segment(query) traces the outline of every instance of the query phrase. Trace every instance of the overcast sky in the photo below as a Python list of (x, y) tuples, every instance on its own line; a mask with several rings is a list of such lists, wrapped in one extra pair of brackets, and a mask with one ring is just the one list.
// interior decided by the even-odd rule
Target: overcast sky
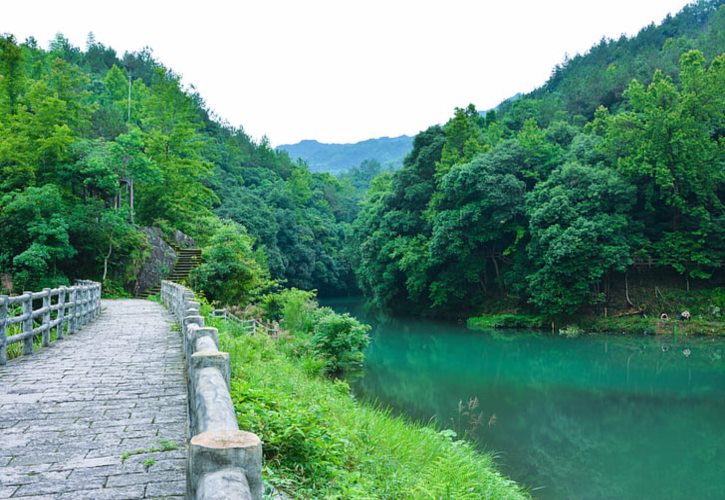
[(674, 14), (689, 2), (682, 0), (552, 0), (464, 1), (328, 0), (189, 1), (129, 0), (114, 3), (95, 0), (3, 1), (0, 13), (0, 32), (15, 34), (19, 41), (33, 35), (43, 47), (59, 31), (82, 49), (91, 30), (98, 41), (114, 48), (120, 54), (150, 46), (156, 59), (182, 76), (185, 84), (193, 84), (215, 113), (233, 125), (241, 125), (255, 139), (267, 135), (274, 146), (311, 138), (326, 142), (351, 142), (379, 136), (411, 135), (433, 124), (447, 121), (455, 107), (474, 103), (480, 110), (491, 108), (509, 96), (540, 86), (564, 56), (583, 52), (602, 38), (635, 33), (650, 22), (659, 22), (669, 13)]

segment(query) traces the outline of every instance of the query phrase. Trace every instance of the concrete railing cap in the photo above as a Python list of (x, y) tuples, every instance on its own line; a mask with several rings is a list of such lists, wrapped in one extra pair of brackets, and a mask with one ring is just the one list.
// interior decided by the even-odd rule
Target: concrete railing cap
[(254, 447), (261, 444), (261, 439), (255, 434), (248, 431), (211, 431), (203, 432), (191, 438), (191, 445), (202, 446), (208, 448), (220, 449), (231, 448), (241, 448)]

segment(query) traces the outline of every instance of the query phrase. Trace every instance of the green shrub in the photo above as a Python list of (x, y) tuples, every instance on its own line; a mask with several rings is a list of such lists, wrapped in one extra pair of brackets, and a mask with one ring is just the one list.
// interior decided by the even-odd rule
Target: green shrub
[(467, 319), (467, 326), (472, 329), (511, 328), (546, 328), (550, 325), (543, 316), (526, 314), (485, 314)]
[(201, 291), (211, 300), (226, 304), (244, 304), (255, 298), (272, 284), (262, 251), (253, 250), (253, 240), (246, 232), (243, 226), (227, 221), (219, 227), (211, 238), (209, 246), (205, 247), (202, 254), (203, 262), (200, 266), (193, 270), (190, 276), (191, 285), (196, 291)]
[(326, 362), (326, 372), (334, 373), (361, 364), (364, 358), (363, 352), (369, 341), (368, 333), (372, 327), (361, 323), (355, 318), (346, 313), (338, 314), (329, 308), (321, 308), (316, 311), (314, 323), (314, 332), (311, 339), (313, 347), (316, 351)]
[[(368, 343), (368, 334), (370, 327), (361, 323), (356, 319), (347, 314), (338, 314), (329, 308), (320, 308), (315, 300), (315, 292), (298, 290), (294, 288), (263, 296), (261, 306), (267, 320), (281, 321), (283, 328), (290, 332), (291, 336), (285, 343), (285, 349), (299, 357), (315, 357), (322, 361), (323, 371), (327, 373), (338, 373), (362, 363), (364, 357), (363, 352)], [(309, 372), (314, 372), (320, 368), (320, 364), (308, 360)]]
[(583, 330), (577, 325), (570, 324), (563, 327), (559, 329), (559, 335), (569, 338), (575, 338), (579, 336), (583, 333)]
[(121, 281), (112, 279), (108, 279), (103, 282), (103, 294), (104, 298), (128, 298), (133, 297), (124, 287)]
[(316, 293), (313, 291), (305, 291), (292, 288), (280, 291), (272, 294), (268, 294), (262, 297), (261, 307), (264, 312), (265, 319), (272, 321), (283, 321), (285, 329), (292, 332), (307, 332), (311, 331), (312, 325), (312, 312), (317, 308), (317, 304), (315, 300)]

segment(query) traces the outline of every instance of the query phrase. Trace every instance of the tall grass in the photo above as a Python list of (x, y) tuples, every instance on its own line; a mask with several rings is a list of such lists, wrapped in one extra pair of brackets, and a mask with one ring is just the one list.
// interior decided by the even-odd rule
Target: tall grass
[(449, 433), (413, 423), (381, 409), (357, 402), (352, 398), (348, 384), (312, 375), (305, 367), (309, 360), (293, 358), (283, 347), (267, 337), (234, 336), (223, 331), (221, 337), (222, 349), (230, 353), (233, 369), (232, 394), (241, 428), (257, 433), (264, 442), (266, 481), (295, 498), (370, 499), (378, 498), (483, 499), (488, 498), (503, 499), (524, 498), (528, 495), (517, 485), (497, 472), (490, 456), (478, 452), (465, 441), (452, 441)]

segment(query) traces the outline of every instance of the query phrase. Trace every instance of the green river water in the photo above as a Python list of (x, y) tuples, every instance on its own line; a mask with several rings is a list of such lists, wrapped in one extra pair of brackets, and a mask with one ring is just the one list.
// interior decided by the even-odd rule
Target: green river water
[[(339, 299), (325, 302), (339, 312), (349, 312), (373, 327), (364, 373), (351, 381), (358, 398), (373, 400), (419, 421), (436, 421), (439, 426), (473, 438), (481, 448), (494, 453), (499, 469), (522, 484), (538, 499), (696, 499), (725, 498), (725, 339), (598, 335), (585, 335), (572, 339), (529, 331), (471, 331), (461, 325), (417, 319), (384, 317), (366, 311), (359, 300)], [(469, 412), (470, 400), (478, 400), (478, 406)]]

